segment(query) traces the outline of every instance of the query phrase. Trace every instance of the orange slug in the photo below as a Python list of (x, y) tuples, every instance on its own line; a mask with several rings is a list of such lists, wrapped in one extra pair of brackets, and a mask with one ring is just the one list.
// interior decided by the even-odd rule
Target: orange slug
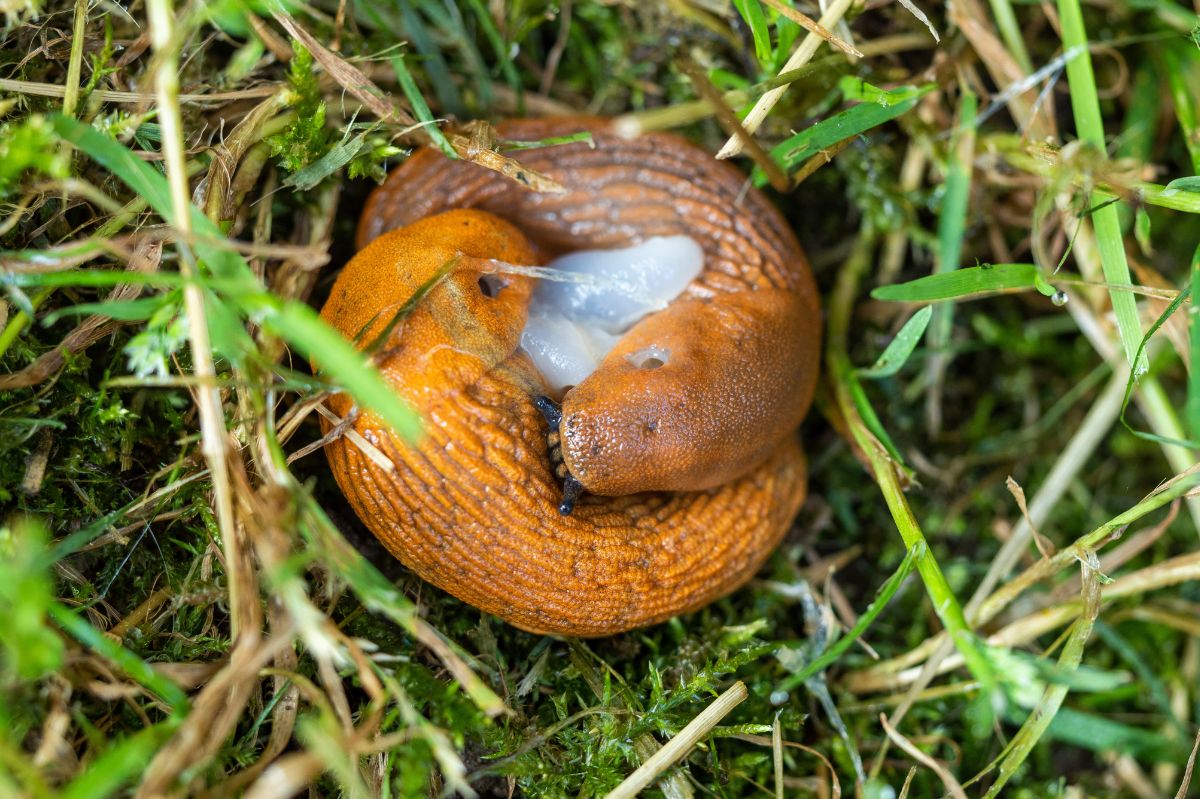
[[(358, 516), (392, 553), (422, 578), (526, 631), (596, 637), (644, 626), (702, 606), (749, 580), (784, 534), (806, 495), (806, 465), (796, 431), (811, 402), (821, 349), (819, 297), (803, 252), (779, 212), (734, 169), (672, 134), (650, 134), (624, 141), (598, 118), (563, 118), (506, 122), (498, 131), (507, 140), (538, 140), (588, 130), (594, 140), (523, 151), (521, 162), (563, 184), (565, 194), (535, 194), (496, 173), (427, 148), (412, 155), (372, 194), (358, 226), (359, 253), (342, 270), (321, 315), (363, 348), (386, 330), (397, 311), (450, 262), (454, 267), (390, 331), (375, 357), (386, 378), (425, 421), (425, 436), (413, 446), (402, 442), (371, 412), (360, 412), (351, 426), (392, 462), (392, 470), (343, 436), (325, 446), (333, 474)], [(620, 248), (662, 236), (690, 236), (703, 252), (703, 268), (667, 306), (633, 323), (587, 378), (556, 391), (521, 344), (539, 280), (526, 274), (496, 273), (493, 262), (535, 266), (563, 253)], [(352, 400), (338, 393), (328, 403), (343, 418), (352, 412)]]

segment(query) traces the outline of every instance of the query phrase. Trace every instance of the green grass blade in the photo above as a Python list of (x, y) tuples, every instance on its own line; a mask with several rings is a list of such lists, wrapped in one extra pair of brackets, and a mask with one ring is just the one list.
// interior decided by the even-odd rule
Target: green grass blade
[[(1089, 713), (1061, 706), (1043, 733), (1042, 741), (1058, 741), (1097, 753), (1118, 752), (1140, 759), (1147, 759), (1155, 762), (1180, 763), (1188, 754), (1176, 743), (1162, 734), (1130, 725), (1099, 714)], [(1006, 721), (1016, 724), (1023, 721), (1018, 708), (1014, 707), (1006, 715)]]
[(1025, 45), (1021, 28), (1013, 10), (1011, 0), (989, 0), (997, 27), (1008, 51), (1025, 75), (1030, 75), (1034, 71), (1031, 60)]
[(160, 674), (138, 656), (113, 640), (62, 604), (55, 602), (49, 608), (50, 617), (66, 632), (85, 646), (115, 664), (131, 678), (161, 699), (170, 709), (173, 716), (180, 717), (185, 716), (189, 708), (187, 696), (175, 683)]
[[(1200, 449), (1200, 440), (1187, 441), (1138, 430), (1129, 424), (1125, 416), (1135, 385), (1135, 377), (1131, 374), (1127, 382), (1120, 414), (1120, 421), (1129, 432), (1140, 438), (1162, 444), (1195, 449)], [(1194, 299), (1190, 307), (1195, 308), (1193, 287), (1189, 285), (1188, 289), (1180, 293), (1164, 310), (1151, 326), (1139, 343), (1137, 354), (1142, 357), (1151, 338), (1161, 327), (1190, 298)], [(1189, 387), (1188, 406), (1185, 406), (1190, 418), (1191, 389), (1194, 381), (1195, 369), (1193, 369)], [(1194, 319), (1191, 328), (1192, 341), (1189, 346), (1195, 351), (1196, 325)], [(1200, 248), (1196, 255), (1200, 259)]]
[(1151, 642), (1144, 654), (1115, 628), (1097, 620), (1094, 633), (1128, 665), (1132, 668), (1140, 684), (1137, 688), (1157, 709), (1164, 718), (1169, 719), (1179, 740), (1186, 740), (1189, 734), (1185, 724), (1172, 709), (1170, 694), (1165, 683), (1155, 671), (1152, 663), (1147, 661), (1153, 657), (1154, 648)]
[(847, 376), (846, 388), (853, 403), (866, 426), (884, 447), (897, 468), (903, 471), (906, 479), (911, 479), (911, 470), (906, 464), (902, 455), (879, 419), (861, 383), (853, 373)]
[(871, 292), (872, 298), (884, 301), (931, 303), (979, 298), (1002, 293), (1035, 289), (1048, 296), (1052, 296), (1055, 292), (1035, 265), (1024, 263), (986, 265), (961, 269), (945, 273), (931, 275), (903, 283), (878, 287)]
[[(115, 139), (86, 124), (61, 115), (56, 115), (50, 118), (55, 129), (61, 136), (109, 170), (139, 196), (144, 198), (152, 209), (169, 223), (174, 224), (175, 220), (167, 182), (164, 176)], [(196, 251), (216, 277), (243, 281), (245, 291), (260, 288), (247, 263), (236, 253), (226, 248), (196, 244)], [(193, 205), (188, 205), (192, 231), (215, 242), (223, 240), (224, 236), (214, 223)]]
[[(864, 101), (809, 127), (772, 148), (771, 156), (786, 171), (791, 171), (822, 150), (844, 140), (861, 134), (912, 110), (920, 98), (935, 88), (932, 84), (919, 87), (903, 87), (888, 91), (879, 90), (856, 78), (845, 78), (842, 83), (844, 93), (861, 97)], [(752, 176), (755, 185), (761, 187), (767, 183), (766, 174), (756, 168)], [(856, 87), (857, 93), (849, 88)]]
[(1167, 82), (1184, 142), (1195, 172), (1200, 173), (1200, 55), (1195, 46), (1180, 41), (1171, 43), (1163, 52)]
[(441, 109), (448, 115), (463, 117), (468, 113), (453, 73), (438, 42), (410, 0), (400, 0), (394, 4), (368, 3), (357, 3), (352, 6), (355, 12), (377, 29), (391, 34), (395, 41), (409, 42), (419, 56)]
[[(1140, 66), (1134, 75), (1129, 107), (1122, 126), (1122, 131), (1116, 153), (1119, 158), (1130, 159), (1145, 163), (1151, 161), (1160, 106), (1159, 73), (1153, 62), (1147, 61)], [(1122, 230), (1127, 231), (1134, 218), (1134, 211), (1127, 205), (1122, 204), (1118, 210), (1122, 223)]]
[(401, 88), (409, 102), (417, 119), (426, 124), (425, 128), (434, 143), (448, 158), (457, 160), (458, 156), (441, 130), (425, 99), (408, 69), (403, 55), (392, 57), (391, 62)]
[(1187, 176), (1172, 180), (1164, 187), (1164, 191), (1178, 192), (1180, 191), (1200, 194), (1200, 176)]
[(516, 94), (518, 116), (523, 115), (525, 111), (523, 87), (507, 45), (496, 26), (489, 11), (480, 0), (467, 0), (468, 4), (474, 13), (482, 31), (493, 49), (497, 61), (509, 87)]
[[(961, 259), (968, 209), (975, 145), (976, 94), (968, 90), (963, 90), (959, 108), (959, 120), (949, 148), (945, 188), (938, 221), (938, 257), (935, 264), (935, 274), (945, 274), (958, 269)], [(948, 348), (953, 324), (953, 304), (947, 303), (936, 307), (927, 333), (929, 346), (933, 356), (927, 364), (931, 384), (939, 384), (948, 362)]]
[(94, 314), (122, 321), (142, 321), (147, 319), (168, 302), (168, 298), (160, 296), (129, 300), (117, 300), (79, 304), (62, 308), (47, 314), (43, 322), (44, 326), (49, 326), (66, 317)]
[(933, 306), (929, 305), (920, 309), (908, 320), (872, 366), (856, 370), (857, 378), (874, 379), (893, 376), (900, 370), (910, 357), (919, 343), (933, 314)]
[[(188, 206), (193, 228), (200, 237), (194, 244), (197, 254), (216, 276), (232, 284), (224, 296), (248, 316), (254, 316), (330, 375), (361, 405), (374, 411), (404, 438), (414, 440), (420, 433), (420, 421), (416, 414), (395, 394), (377, 369), (343, 337), (307, 306), (296, 302), (283, 302), (265, 292), (242, 257), (237, 253), (220, 245), (224, 237), (216, 225), (194, 206)], [(110, 170), (133, 190), (146, 198), (151, 207), (165, 219), (171, 222), (173, 215), (165, 178), (114, 139), (88, 126), (63, 116), (53, 117), (54, 127), (60, 134)]]
[(773, 59), (773, 52), (767, 20), (759, 0), (733, 0), (734, 6), (749, 29), (755, 46), (755, 54), (760, 66), (770, 64)]
[(880, 589), (876, 597), (851, 629), (832, 646), (802, 669), (779, 683), (777, 691), (790, 691), (838, 660), (866, 631), (874, 621), (879, 616), (906, 579), (914, 570), (918, 562), (925, 554), (925, 548), (922, 543), (907, 550), (905, 556), (897, 569)]
[(283, 181), (283, 185), (303, 191), (311, 190), (342, 168), (370, 146), (366, 138), (373, 131), (373, 126), (351, 137), (349, 127), (342, 141), (332, 147), (322, 156), (306, 166), (287, 176)]
[(414, 441), (420, 436), (422, 428), (420, 419), (395, 393), (382, 376), (350, 342), (322, 319), (311, 307), (297, 301), (281, 302), (273, 296), (263, 295), (257, 308), (271, 309), (263, 315), (263, 325), (282, 337), (307, 358), (317, 363), (323, 374), (329, 376), (361, 405), (375, 412), (405, 440)]
[(1185, 760), (1187, 751), (1162, 734), (1123, 723), (1108, 716), (1086, 713), (1068, 708), (1060, 708), (1045, 732), (1044, 739), (1062, 741), (1097, 753), (1120, 752), (1140, 759), (1144, 758), (1155, 762), (1177, 764)]
[(865, 228), (850, 256), (842, 267), (831, 299), (828, 326), (829, 334), (826, 344), (826, 360), (833, 395), (853, 439), (865, 455), (906, 549), (919, 551), (916, 566), (935, 612), (965, 663), (980, 684), (983, 701), (980, 722), (987, 722), (992, 709), (992, 702), (997, 699), (998, 675), (985, 645), (974, 632), (934, 553), (930, 550), (922, 528), (906, 498), (900, 481), (901, 469), (864, 422), (853, 397), (851, 386), (857, 385), (846, 349), (850, 328), (850, 310), (862, 274), (866, 269), (874, 243), (869, 228)]
[[(998, 777), (985, 795), (985, 799), (992, 799), (998, 795), (1028, 757), (1034, 747), (1046, 732), (1062, 705), (1070, 689), (1065, 684), (1052, 684), (1047, 687), (1041, 700), (1031, 713), (999, 759)], [(1082, 562), (1084, 611), (1074, 625), (1061, 653), (1058, 663), (1062, 669), (1072, 670), (1078, 667), (1082, 659), (1084, 649), (1099, 611), (1101, 596), (1098, 573)]]
[[(1092, 217), (1105, 280), (1110, 285), (1109, 294), (1124, 350), (1136, 376), (1144, 373), (1148, 367), (1146, 358), (1137, 354), (1141, 331), (1134, 295), (1119, 288), (1132, 284), (1124, 248), (1119, 215), (1116, 206), (1106, 202), (1110, 197), (1095, 191), (1088, 205), (1099, 208)], [(1067, 62), (1066, 71), (1078, 137), (1102, 154), (1106, 152), (1104, 129), (1084, 24), (1079, 0), (1058, 0), (1064, 51), (1078, 50), (1078, 56)]]

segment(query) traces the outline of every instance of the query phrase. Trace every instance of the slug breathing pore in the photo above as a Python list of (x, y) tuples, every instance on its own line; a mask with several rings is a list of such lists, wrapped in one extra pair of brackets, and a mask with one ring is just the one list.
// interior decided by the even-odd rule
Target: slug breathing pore
[[(628, 141), (615, 136), (602, 119), (568, 118), (505, 123), (498, 132), (507, 139), (538, 140), (588, 129), (595, 141), (525, 151), (521, 161), (566, 186), (565, 194), (535, 194), (482, 167), (423, 149), (404, 162), (372, 196), (359, 224), (360, 251), (342, 271), (321, 314), (349, 338), (369, 343), (408, 300), (454, 258), (457, 264), (390, 333), (376, 360), (392, 387), (425, 418), (426, 435), (415, 446), (403, 443), (370, 411), (359, 413), (351, 425), (393, 468), (341, 436), (325, 447), (335, 477), (356, 513), (392, 553), (424, 579), (526, 630), (582, 636), (606, 635), (663, 620), (730, 592), (753, 574), (786, 531), (804, 498), (806, 474), (796, 430), (812, 399), (820, 350), (819, 304), (804, 254), (776, 209), (758, 191), (743, 192), (743, 175), (673, 135), (652, 134)], [(547, 281), (501, 264), (547, 265), (561, 278)], [(341, 416), (351, 413), (351, 399), (338, 393), (327, 404)]]

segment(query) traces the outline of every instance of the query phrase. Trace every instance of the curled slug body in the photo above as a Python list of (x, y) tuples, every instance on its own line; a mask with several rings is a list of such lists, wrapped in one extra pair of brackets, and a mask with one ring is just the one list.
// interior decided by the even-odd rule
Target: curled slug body
[[(342, 272), (322, 313), (347, 336), (369, 343), (418, 289), (453, 258), (457, 265), (391, 333), (379, 365), (396, 388), (426, 419), (427, 436), (407, 447), (370, 413), (360, 414), (353, 427), (395, 464), (390, 472), (342, 437), (326, 447), (335, 478), (360, 517), (396, 556), (427, 581), (526, 630), (588, 636), (608, 634), (660, 621), (704, 604), (748, 580), (786, 531), (806, 492), (804, 459), (794, 432), (811, 402), (820, 353), (818, 296), (802, 252), (779, 213), (756, 191), (743, 192), (744, 176), (673, 135), (651, 134), (629, 142), (618, 138), (599, 120), (581, 118), (511, 122), (500, 129), (507, 139), (535, 140), (590, 129), (596, 146), (579, 143), (524, 152), (521, 161), (566, 186), (566, 194), (534, 194), (481, 167), (422, 150), (406, 161), (371, 198), (358, 229), (361, 251)], [(522, 274), (483, 278), (490, 259), (528, 265), (580, 249), (611, 249), (678, 233), (692, 237), (704, 251), (704, 269), (668, 307), (635, 323), (590, 376), (564, 394), (560, 434), (563, 462), (588, 493), (569, 517), (558, 514), (558, 484), (548, 454), (546, 425), (533, 400), (548, 390), (520, 343), (535, 282)], [(646, 351), (666, 353), (666, 363), (645, 369), (633, 355)], [(341, 394), (330, 402), (336, 413), (348, 414), (351, 402)]]

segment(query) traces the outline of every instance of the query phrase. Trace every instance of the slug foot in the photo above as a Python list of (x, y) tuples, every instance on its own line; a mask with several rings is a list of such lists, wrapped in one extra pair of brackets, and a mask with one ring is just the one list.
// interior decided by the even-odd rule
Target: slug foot
[(561, 406), (547, 396), (541, 395), (534, 398), (534, 404), (543, 415), (550, 428), (547, 438), (550, 462), (555, 475), (563, 484), (563, 496), (557, 510), (563, 515), (570, 515), (583, 491), (583, 486), (569, 471), (563, 459), (561, 439), (559, 431), (562, 419)]

